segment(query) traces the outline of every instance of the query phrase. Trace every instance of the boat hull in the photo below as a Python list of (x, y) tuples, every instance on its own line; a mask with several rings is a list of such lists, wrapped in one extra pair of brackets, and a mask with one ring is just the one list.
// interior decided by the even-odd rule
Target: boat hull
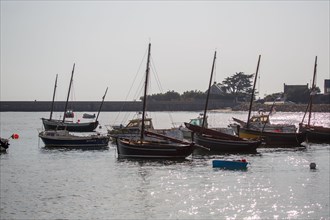
[[(262, 141), (246, 140), (226, 140), (212, 137), (212, 136), (201, 135), (199, 134), (194, 134), (194, 140), (196, 144), (204, 146), (205, 148), (196, 148), (196, 153), (201, 153), (201, 152), (205, 153), (210, 152), (210, 153), (215, 152), (224, 152), (245, 153), (256, 153), (257, 149), (260, 145)], [(206, 148), (210, 149), (209, 150), (205, 149)]]
[(299, 129), (301, 132), (305, 132), (306, 134), (306, 140), (307, 142), (320, 143), (330, 143), (330, 128), (321, 126), (312, 126), (304, 125), (300, 124)]
[(131, 141), (128, 139), (121, 138), (117, 138), (116, 142), (118, 155), (119, 158), (130, 158), (153, 159), (184, 159), (190, 155), (191, 155), (194, 149), (195, 148), (193, 144), (173, 144), (170, 142), (163, 141), (159, 142), (152, 141), (148, 142), (146, 141), (142, 143), (135, 141)]
[(8, 139), (2, 138), (0, 140), (0, 152), (6, 152), (6, 151), (9, 147), (10, 144), (9, 143)]
[(97, 127), (99, 122), (98, 121), (90, 122), (77, 123), (67, 122), (63, 122), (59, 120), (51, 120), (43, 118), (42, 119), (45, 130), (67, 130), (73, 132), (90, 132), (94, 131)]
[(301, 146), (301, 143), (305, 141), (306, 133), (302, 132), (296, 133), (291, 133), (271, 132), (264, 132), (243, 128), (239, 128), (239, 137), (244, 138), (251, 139), (260, 138), (264, 141), (263, 142), (262, 144), (266, 147), (296, 147)]
[(313, 130), (307, 130), (306, 133), (306, 138), (307, 142), (320, 143), (330, 143), (330, 133), (326, 133)]
[(84, 136), (67, 136), (69, 137), (63, 136), (51, 136), (43, 135), (43, 133), (40, 133), (39, 136), (42, 140), (45, 145), (45, 147), (54, 148), (58, 147), (61, 148), (89, 148), (87, 149), (94, 148), (103, 148), (108, 147), (109, 139), (109, 137), (105, 136), (95, 136), (97, 135), (82, 137)]

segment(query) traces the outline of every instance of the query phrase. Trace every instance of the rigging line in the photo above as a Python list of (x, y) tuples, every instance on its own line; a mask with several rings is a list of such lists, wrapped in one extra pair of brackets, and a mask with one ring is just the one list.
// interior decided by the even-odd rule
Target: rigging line
[[(151, 55), (151, 68), (154, 73), (157, 84), (159, 89), (161, 93), (164, 93), (159, 76), (157, 72), (155, 64), (153, 59)], [(168, 111), (168, 113), (172, 126), (175, 127), (174, 120), (171, 114), (171, 111)]]
[(144, 60), (145, 60), (146, 55), (148, 50), (145, 50), (145, 52), (139, 66), (134, 78), (131, 84), (129, 91), (126, 96), (124, 101), (125, 101), (121, 107), (120, 110), (115, 118), (114, 122), (116, 122), (118, 119), (120, 112), (122, 112), (123, 109), (125, 105), (126, 100), (127, 102), (128, 97), (130, 94), (134, 84), (140, 71), (142, 65)]
[(151, 67), (152, 71), (153, 71), (155, 76), (155, 80), (161, 93), (163, 93), (163, 90), (162, 85), (161, 85), (159, 76), (157, 72), (155, 64), (151, 55), (151, 65), (152, 63)]
[[(133, 100), (139, 100), (140, 96), (139, 98), (139, 94), (143, 94), (144, 84), (143, 86), (144, 80), (145, 79), (141, 78), (138, 88), (138, 89), (133, 97)], [(129, 117), (130, 118), (131, 113), (129, 112), (127, 112), (124, 116), (121, 122), (123, 124), (126, 120), (127, 122)], [(119, 116), (120, 111), (118, 114)], [(134, 119), (134, 116), (133, 117)]]

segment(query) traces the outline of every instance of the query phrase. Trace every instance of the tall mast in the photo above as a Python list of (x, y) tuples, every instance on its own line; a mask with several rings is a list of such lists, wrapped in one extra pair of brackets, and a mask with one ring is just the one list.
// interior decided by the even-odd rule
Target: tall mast
[(316, 84), (315, 86), (315, 81), (317, 69), (317, 55), (315, 58), (314, 70), (313, 77), (311, 93), (310, 97), (309, 110), (308, 127), (310, 124), (311, 115), (312, 109), (313, 97), (315, 90)]
[(148, 84), (149, 72), (150, 68), (149, 67), (150, 61), (151, 43), (149, 43), (148, 50), (148, 55), (146, 69), (145, 87), (144, 90), (143, 106), (142, 121), (141, 134), (140, 139), (142, 144), (143, 139), (144, 139), (145, 121), (146, 102), (147, 96), (147, 90)]
[(252, 108), (252, 105), (254, 97), (256, 82), (259, 69), (260, 59), (261, 59), (261, 55), (259, 55), (257, 66), (256, 73), (254, 81), (252, 93), (250, 103), (248, 116), (247, 123), (247, 128), (249, 128), (250, 117)]
[(102, 100), (98, 113), (96, 118), (95, 121), (97, 121), (102, 107), (104, 102), (104, 100), (108, 90), (108, 88), (107, 86), (104, 96), (103, 95)]
[(307, 106), (301, 123), (303, 123), (308, 110), (309, 110), (309, 113), (308, 126), (310, 125), (310, 121), (312, 108), (312, 96), (314, 92), (315, 86), (317, 86), (313, 84), (315, 84), (316, 73), (317, 63), (317, 57), (316, 55), (314, 67), (313, 80), (312, 84), (311, 93), (309, 99), (308, 105)]
[(210, 78), (208, 89), (206, 100), (206, 102), (203, 116), (202, 127), (202, 132), (204, 128), (205, 127), (206, 115), (208, 107), (208, 104), (210, 92), (211, 86), (213, 75), (215, 63), (216, 57), (216, 52), (215, 50), (214, 57), (212, 67)]
[(66, 114), (69, 98), (70, 92), (73, 79), (74, 70), (75, 68), (75, 64), (74, 62), (73, 67), (71, 77), (69, 86), (67, 98), (64, 111), (63, 121), (64, 123), (66, 115), (65, 112)]
[(54, 104), (55, 97), (57, 85), (58, 74), (56, 74), (56, 78), (54, 87), (53, 96), (51, 108), (50, 116), (49, 121), (50, 119), (51, 121), (53, 112)]

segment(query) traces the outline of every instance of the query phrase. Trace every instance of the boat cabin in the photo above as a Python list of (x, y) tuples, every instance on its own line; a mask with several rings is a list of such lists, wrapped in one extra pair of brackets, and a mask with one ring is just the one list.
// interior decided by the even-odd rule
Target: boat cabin
[(270, 123), (269, 120), (269, 115), (256, 115), (251, 117), (250, 122), (264, 124), (266, 124)]
[[(126, 126), (127, 129), (137, 128), (141, 128), (142, 126), (142, 119), (138, 118), (140, 119), (134, 119), (130, 121), (129, 122)], [(154, 129), (151, 118), (146, 118), (144, 124), (145, 122), (145, 129), (149, 129), (152, 130)]]

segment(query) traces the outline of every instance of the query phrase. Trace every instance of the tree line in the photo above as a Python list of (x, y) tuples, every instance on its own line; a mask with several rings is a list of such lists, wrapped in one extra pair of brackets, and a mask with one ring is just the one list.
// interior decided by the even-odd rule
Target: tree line
[[(219, 93), (211, 93), (210, 96), (211, 99), (229, 99), (237, 101), (248, 101), (250, 100), (253, 88), (253, 84), (254, 74), (246, 74), (243, 72), (237, 72), (231, 76), (226, 78), (220, 83), (214, 83), (219, 89)], [(148, 95), (148, 100), (157, 101), (188, 101), (202, 99), (206, 99), (206, 91), (194, 90), (186, 91), (181, 94), (173, 90), (164, 93), (160, 93)], [(293, 102), (298, 103), (307, 103), (309, 99), (310, 89), (306, 89), (302, 90), (294, 90), (288, 91), (286, 95), (282, 92), (276, 93), (265, 96), (265, 98), (261, 100), (261, 102), (268, 101), (274, 101), (279, 99)], [(255, 91), (255, 95), (254, 99), (258, 95), (258, 91)], [(316, 90), (318, 94), (321, 90), (317, 87)], [(139, 99), (143, 100), (143, 96)]]

